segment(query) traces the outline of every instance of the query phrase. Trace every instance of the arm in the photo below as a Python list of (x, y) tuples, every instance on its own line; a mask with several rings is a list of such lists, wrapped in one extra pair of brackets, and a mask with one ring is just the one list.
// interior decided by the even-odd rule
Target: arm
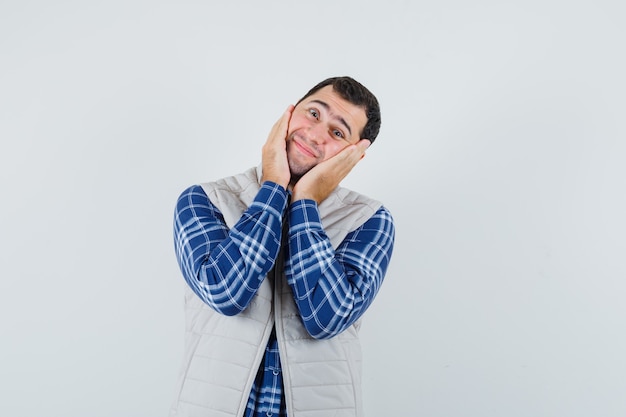
[(289, 179), (289, 171), (285, 151), (285, 138), (293, 106), (289, 106), (278, 121), (274, 125), (262, 150), (263, 183), (254, 201), (231, 230), (226, 226), (222, 214), (211, 203), (201, 187), (195, 186), (188, 189), (180, 197), (176, 207), (174, 227), (174, 241), (178, 263), (185, 279), (196, 295), (215, 310), (226, 315), (237, 315), (247, 307), (276, 259), (280, 245), (282, 221), (287, 199), (286, 187)]
[(213, 206), (200, 186), (193, 186), (184, 191), (179, 198), (175, 209), (174, 228), (174, 243), (177, 260), (186, 281), (196, 295), (215, 310), (226, 315), (236, 315), (245, 309), (260, 286), (267, 273), (273, 266), (280, 246), (282, 215), (286, 205), (287, 195), (284, 188), (272, 182), (265, 182), (253, 202), (233, 228), (229, 230), (219, 210)]
[(360, 318), (372, 302), (381, 285), (389, 263), (393, 248), (395, 231), (392, 216), (383, 206), (363, 225), (347, 235), (335, 252), (322, 227), (317, 206), (313, 200), (300, 200), (290, 206), (289, 253), (285, 272), (307, 331), (316, 339), (330, 338), (342, 332)]

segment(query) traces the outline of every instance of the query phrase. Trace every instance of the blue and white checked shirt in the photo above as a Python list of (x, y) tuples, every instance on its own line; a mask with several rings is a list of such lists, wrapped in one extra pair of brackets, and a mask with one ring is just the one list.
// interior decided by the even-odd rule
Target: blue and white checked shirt
[[(281, 246), (281, 234), (283, 215), (287, 209), (288, 235), (288, 253), (284, 267), (287, 281), (291, 288), (305, 327), (312, 337), (320, 339), (330, 338), (340, 333), (351, 325), (365, 312), (379, 290), (392, 254), (395, 231), (392, 217), (386, 208), (382, 207), (363, 225), (348, 235), (335, 251), (322, 227), (317, 204), (312, 200), (300, 200), (288, 205), (288, 193), (283, 187), (271, 182), (264, 182), (253, 202), (233, 228), (229, 230), (220, 211), (211, 203), (202, 188), (196, 185), (185, 190), (178, 199), (174, 222), (174, 240), (177, 259), (185, 280), (198, 297), (218, 312), (227, 315), (236, 315), (248, 306), (266, 275), (273, 266)], [(246, 416), (286, 416), (279, 352), (275, 333), (272, 332), (263, 361), (260, 367), (248, 401)]]

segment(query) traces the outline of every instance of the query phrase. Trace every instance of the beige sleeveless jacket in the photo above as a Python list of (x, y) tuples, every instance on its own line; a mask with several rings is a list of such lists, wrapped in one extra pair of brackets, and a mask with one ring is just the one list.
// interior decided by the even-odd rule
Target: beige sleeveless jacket
[[(270, 272), (247, 308), (237, 316), (223, 316), (205, 304), (187, 287), (185, 297), (186, 331), (183, 363), (170, 416), (185, 417), (243, 417), (251, 388), (273, 327), (275, 326), (281, 360), (288, 417), (362, 417), (361, 380), (361, 352), (358, 336), (358, 322), (333, 338), (325, 340), (314, 339), (307, 332), (302, 322), (290, 288), (283, 274), (283, 260), (280, 255), (276, 262), (277, 267)], [(335, 249), (348, 233), (365, 223), (380, 207), (381, 203), (347, 189), (337, 188), (319, 207), (323, 226)], [(260, 187), (261, 170), (258, 166), (238, 175), (202, 185), (210, 200), (222, 213), (228, 227), (232, 227), (254, 199)]]

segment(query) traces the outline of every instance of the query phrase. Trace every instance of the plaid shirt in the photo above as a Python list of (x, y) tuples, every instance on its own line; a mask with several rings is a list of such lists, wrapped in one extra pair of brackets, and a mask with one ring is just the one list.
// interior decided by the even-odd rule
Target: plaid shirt
[[(354, 323), (370, 305), (381, 285), (392, 253), (395, 233), (392, 217), (383, 206), (362, 226), (348, 234), (335, 251), (323, 230), (317, 205), (313, 200), (300, 200), (288, 205), (288, 193), (283, 187), (271, 182), (264, 182), (253, 202), (231, 230), (227, 227), (220, 211), (210, 202), (202, 188), (196, 185), (185, 190), (178, 199), (174, 222), (174, 240), (177, 259), (185, 280), (197, 296), (218, 312), (227, 315), (236, 315), (247, 307), (266, 276), (273, 266), (281, 246), (281, 233), (284, 213), (288, 224), (288, 255), (284, 267), (287, 281), (291, 288), (304, 325), (311, 336), (320, 339), (330, 338), (340, 333)], [(276, 336), (272, 331), (263, 361), (258, 371), (248, 402), (245, 416), (286, 416), (280, 361)]]

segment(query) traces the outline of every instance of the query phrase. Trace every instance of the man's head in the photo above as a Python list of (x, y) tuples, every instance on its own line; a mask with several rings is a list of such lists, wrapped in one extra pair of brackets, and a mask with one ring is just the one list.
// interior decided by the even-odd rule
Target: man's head
[(337, 77), (323, 81), (311, 89), (296, 105), (291, 115), (287, 135), (287, 154), (293, 181), (296, 180), (318, 164), (336, 155), (349, 145), (353, 145), (366, 138), (371, 142), (376, 138), (380, 125), (380, 113), (377, 100), (365, 87), (349, 77)]
[(363, 139), (367, 139), (373, 143), (379, 133), (381, 122), (381, 118), (380, 107), (377, 99), (367, 88), (357, 81), (350, 77), (344, 76), (342, 77), (333, 77), (322, 81), (308, 91), (298, 102), (298, 104), (321, 89), (330, 85), (334, 91), (345, 100), (357, 106), (362, 107), (367, 118), (367, 122), (360, 132), (359, 136)]

